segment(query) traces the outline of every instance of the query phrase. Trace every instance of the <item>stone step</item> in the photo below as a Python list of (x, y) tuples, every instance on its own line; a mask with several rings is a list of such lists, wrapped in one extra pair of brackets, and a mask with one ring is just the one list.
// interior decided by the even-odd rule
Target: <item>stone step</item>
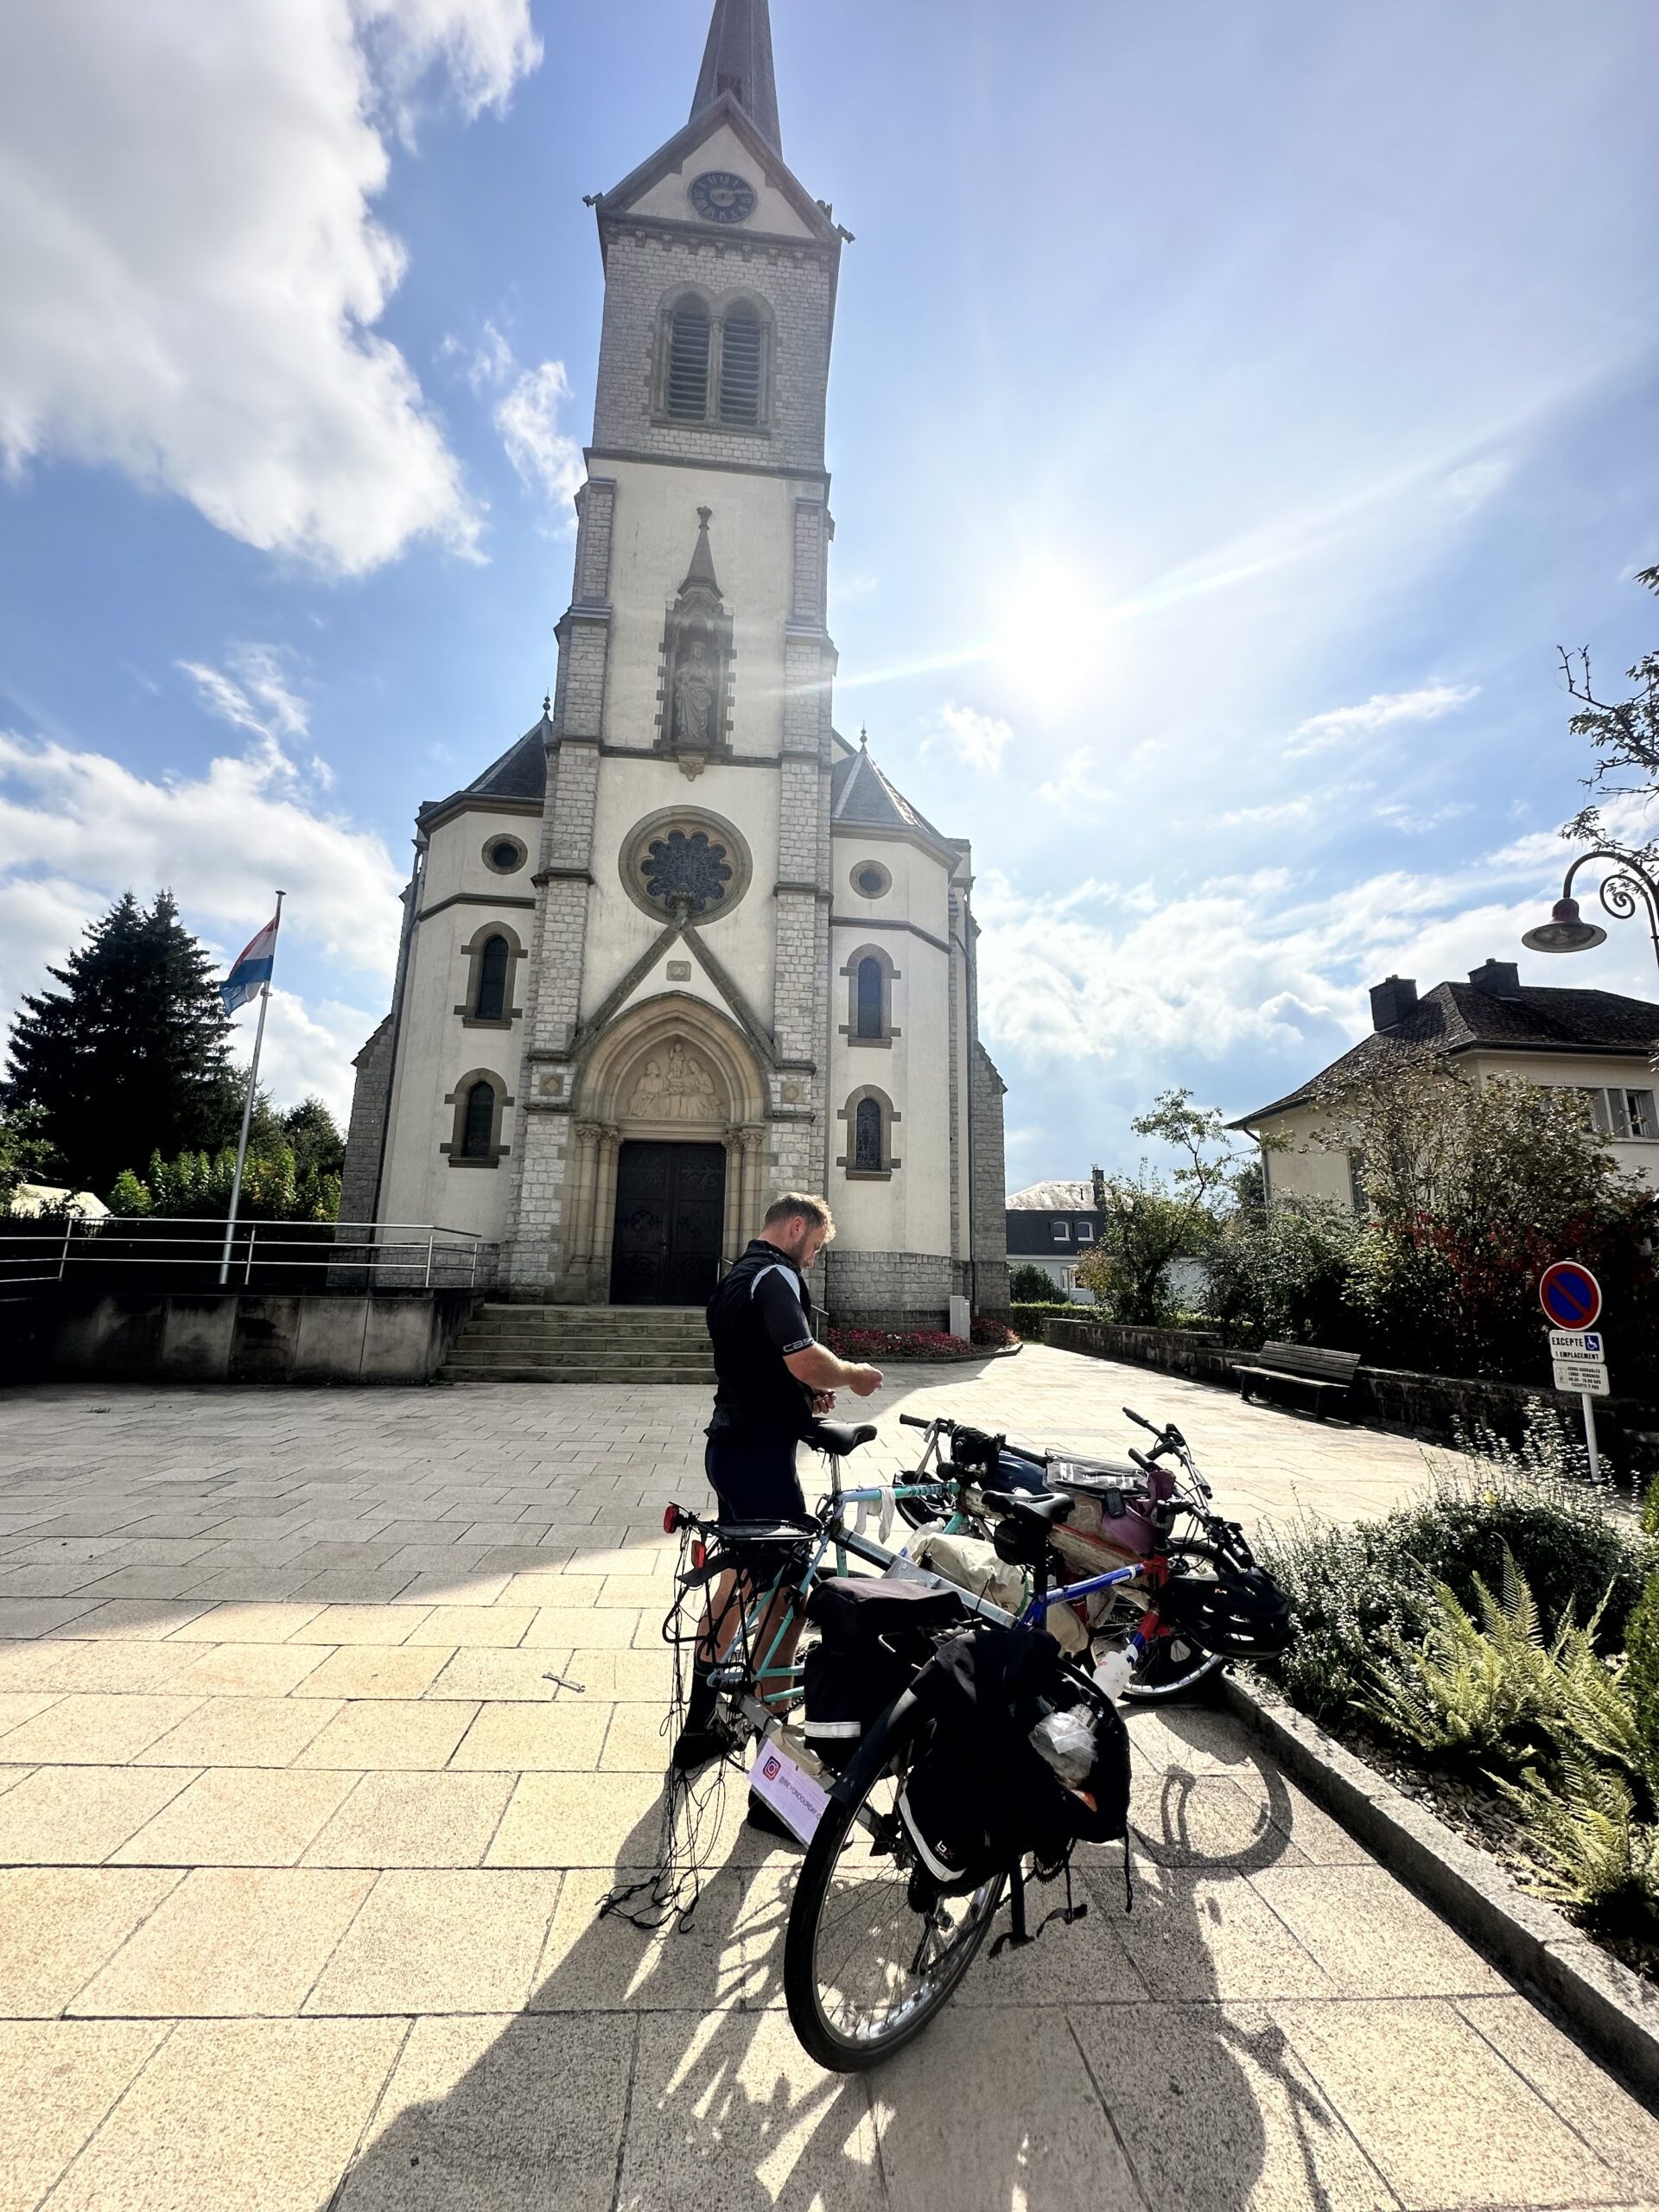
[(643, 1386), (662, 1384), (705, 1388), (714, 1384), (714, 1370), (655, 1363), (643, 1372), (639, 1361), (574, 1363), (556, 1366), (540, 1363), (533, 1364), (513, 1361), (484, 1363), (451, 1358), (439, 1371), (441, 1380), (456, 1383), (500, 1382), (531, 1382), (549, 1385), (588, 1383)]

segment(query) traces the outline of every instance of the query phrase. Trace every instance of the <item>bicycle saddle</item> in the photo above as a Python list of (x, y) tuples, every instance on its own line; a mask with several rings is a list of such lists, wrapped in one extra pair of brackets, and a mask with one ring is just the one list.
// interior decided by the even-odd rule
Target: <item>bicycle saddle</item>
[(876, 1424), (870, 1422), (854, 1424), (816, 1418), (804, 1440), (813, 1449), (836, 1459), (843, 1458), (860, 1446), (874, 1440), (878, 1433)]
[(994, 1511), (1030, 1527), (1049, 1528), (1069, 1520), (1076, 1504), (1073, 1497), (1064, 1493), (1032, 1493), (998, 1491), (982, 1492), (985, 1504)]

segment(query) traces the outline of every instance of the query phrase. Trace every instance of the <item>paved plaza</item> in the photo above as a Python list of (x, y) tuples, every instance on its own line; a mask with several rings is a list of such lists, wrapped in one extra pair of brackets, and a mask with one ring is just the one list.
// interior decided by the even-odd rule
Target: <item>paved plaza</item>
[[(741, 1786), (728, 1790), (712, 1880), (691, 1932), (654, 1939), (594, 1914), (599, 1895), (653, 1854), (669, 1669), (659, 1632), (671, 1585), (663, 1504), (700, 1502), (702, 1390), (504, 1386), (400, 1391), (29, 1389), (0, 1395), (0, 2212), (1300, 2212), (1379, 2208), (1633, 2206), (1659, 2201), (1659, 2124), (1213, 1711), (1136, 1714), (1136, 1898), (1127, 1914), (1118, 1851), (1083, 1852), (1088, 1918), (972, 1970), (955, 2005), (918, 2044), (871, 2078), (825, 2077), (798, 2050), (781, 2005), (781, 1937), (797, 1854), (743, 1828)], [(880, 1467), (905, 1461), (898, 1411), (941, 1410), (1033, 1440), (1121, 1454), (1124, 1401), (1185, 1427), (1223, 1499), (1247, 1518), (1379, 1511), (1422, 1482), (1422, 1454), (1406, 1440), (1318, 1425), (1170, 1378), (1033, 1346), (1014, 1360), (898, 1371), (879, 1400)]]

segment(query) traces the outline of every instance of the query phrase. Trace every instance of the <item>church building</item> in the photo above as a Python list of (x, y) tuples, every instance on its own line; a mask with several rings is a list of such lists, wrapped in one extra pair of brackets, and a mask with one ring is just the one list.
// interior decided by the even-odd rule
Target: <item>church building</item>
[(784, 162), (766, 0), (716, 0), (689, 124), (594, 204), (606, 287), (594, 431), (580, 493), (572, 599), (557, 626), (557, 683), (537, 722), (467, 786), (420, 810), (391, 1010), (358, 1058), (341, 1219), (474, 1230), (498, 1249), (497, 1288), (509, 1299), (582, 1304), (700, 1304), (780, 1190), (826, 1195), (839, 1228), (816, 1282), (834, 1319), (923, 1325), (1006, 1305), (1001, 1081), (979, 1041), (970, 848), (932, 826), (831, 718), (836, 653), (826, 626), (826, 571), (834, 531), (824, 461), (824, 409), (843, 230)]

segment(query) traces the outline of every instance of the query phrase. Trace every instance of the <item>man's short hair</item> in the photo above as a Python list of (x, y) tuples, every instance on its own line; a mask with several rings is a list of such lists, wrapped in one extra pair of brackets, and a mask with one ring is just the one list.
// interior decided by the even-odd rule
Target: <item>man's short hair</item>
[(833, 1240), (836, 1230), (830, 1211), (824, 1199), (813, 1196), (793, 1192), (782, 1194), (773, 1200), (764, 1216), (763, 1227), (767, 1228), (791, 1218), (804, 1218), (823, 1230), (826, 1242)]

